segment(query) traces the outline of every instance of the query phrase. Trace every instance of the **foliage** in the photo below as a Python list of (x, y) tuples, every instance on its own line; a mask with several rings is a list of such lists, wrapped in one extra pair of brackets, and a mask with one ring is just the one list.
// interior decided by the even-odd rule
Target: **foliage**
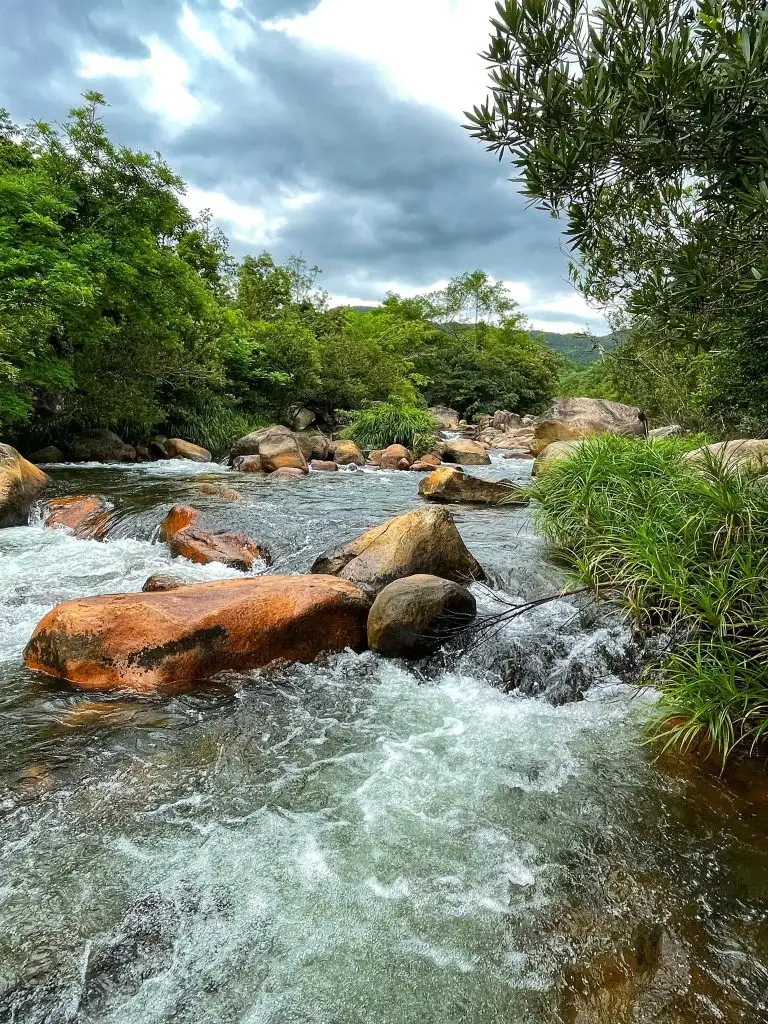
[(601, 359), (604, 354), (613, 350), (618, 340), (615, 335), (593, 336), (586, 333), (578, 333), (568, 334), (540, 331), (530, 331), (532, 335), (542, 341), (550, 348), (571, 363), (582, 367), (586, 367)]
[(541, 504), (537, 518), (547, 537), (583, 581), (604, 597), (618, 596), (637, 624), (646, 629), (666, 628), (672, 637), (671, 651), (656, 675), (661, 691), (656, 734), (685, 746), (704, 740), (725, 758), (737, 747), (756, 745), (768, 732), (768, 597), (764, 583), (768, 569), (768, 489), (754, 473), (736, 472), (710, 456), (696, 472), (682, 457), (695, 441), (641, 441), (606, 436), (586, 442), (569, 458), (535, 483), (531, 493)]
[(492, 68), (492, 98), (468, 114), (470, 130), (500, 156), (511, 153), (525, 196), (542, 209), (567, 219), (567, 236), (577, 252), (572, 276), (587, 297), (622, 305), (648, 348), (676, 352), (683, 381), (693, 360), (691, 403), (711, 421), (737, 431), (749, 420), (765, 423), (768, 413), (768, 350), (764, 342), (768, 317), (768, 136), (765, 131), (768, 17), (763, 5), (741, 0), (717, 3), (712, 0), (606, 0), (598, 8), (570, 0), (507, 0), (498, 4), (487, 58)]
[(381, 449), (393, 444), (400, 444), (420, 454), (434, 446), (438, 424), (432, 415), (425, 409), (412, 406), (387, 403), (378, 403), (358, 414), (351, 425), (344, 432), (344, 436), (352, 440), (362, 449)]

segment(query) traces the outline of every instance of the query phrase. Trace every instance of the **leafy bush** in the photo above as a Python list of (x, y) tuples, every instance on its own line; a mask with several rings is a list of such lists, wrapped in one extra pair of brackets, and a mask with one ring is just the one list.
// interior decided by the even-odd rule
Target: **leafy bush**
[(361, 448), (376, 449), (385, 448), (392, 444), (401, 444), (410, 449), (415, 447), (417, 439), (422, 447), (428, 434), (434, 442), (438, 424), (428, 410), (412, 406), (403, 406), (386, 403), (378, 403), (358, 414), (353, 422), (344, 432), (345, 437), (352, 440)]
[(735, 472), (710, 456), (694, 469), (682, 457), (691, 444), (672, 439), (657, 442), (605, 437), (586, 442), (569, 458), (535, 483), (531, 494), (541, 502), (537, 515), (546, 536), (579, 577), (600, 595), (618, 598), (641, 629), (667, 629), (672, 640), (670, 652), (654, 676), (662, 691), (654, 733), (686, 748), (703, 740), (726, 759), (736, 746), (756, 746), (768, 733), (768, 569), (768, 487), (752, 472)]

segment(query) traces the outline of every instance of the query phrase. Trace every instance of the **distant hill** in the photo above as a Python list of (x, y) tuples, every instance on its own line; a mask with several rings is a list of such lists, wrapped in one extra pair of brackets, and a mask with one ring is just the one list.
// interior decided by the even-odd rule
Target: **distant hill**
[(586, 366), (600, 358), (600, 350), (595, 346), (599, 346), (605, 351), (611, 351), (616, 346), (616, 338), (613, 334), (596, 337), (588, 337), (576, 335), (532, 330), (528, 332), (533, 337), (542, 338), (549, 347), (570, 361), (581, 366)]

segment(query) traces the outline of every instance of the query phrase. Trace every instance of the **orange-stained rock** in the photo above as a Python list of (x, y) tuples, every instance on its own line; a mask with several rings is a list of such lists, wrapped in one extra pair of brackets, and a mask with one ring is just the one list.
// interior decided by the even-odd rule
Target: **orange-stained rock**
[(27, 666), (89, 690), (121, 690), (144, 694), (182, 689), (225, 670), (242, 671), (261, 667), (279, 659), (309, 662), (324, 652), (365, 649), (369, 600), (355, 585), (331, 576), (264, 576), (187, 586), (170, 592), (102, 596), (64, 602), (47, 614), (38, 625), (23, 655)]
[(368, 462), (378, 467), (380, 464), (382, 456), (386, 453), (386, 449), (375, 449), (369, 452), (368, 458)]
[(161, 539), (167, 541), (173, 555), (185, 557), (196, 563), (205, 564), (212, 562), (220, 562), (230, 567), (246, 571), (250, 569), (257, 560), (262, 559), (269, 565), (271, 558), (269, 550), (247, 535), (223, 530), (207, 530), (199, 525), (199, 513), (191, 507), (176, 505), (169, 512), (160, 529)]
[(0, 443), (0, 527), (23, 525), (27, 523), (31, 506), (45, 488), (51, 485), (51, 480), (43, 471), (25, 459), (11, 446)]
[(243, 496), (237, 490), (220, 485), (209, 483), (202, 483), (197, 489), (199, 493), (220, 498), (220, 500), (238, 502), (244, 500)]
[(528, 499), (516, 485), (508, 480), (494, 481), (482, 479), (463, 472), (455, 467), (446, 466), (434, 470), (431, 474), (419, 482), (419, 496), (431, 501), (494, 505), (505, 504), (527, 504)]
[(410, 465), (413, 460), (410, 452), (403, 445), (397, 444), (393, 444), (384, 450), (380, 457), (379, 462), (381, 469), (386, 470), (393, 470), (400, 469), (402, 460), (406, 462), (406, 468), (410, 468)]
[(334, 461), (320, 460), (312, 460), (310, 464), (310, 469), (314, 471), (331, 472), (338, 472), (338, 466)]
[(142, 588), (142, 592), (148, 593), (161, 592), (165, 592), (178, 589), (191, 584), (174, 576), (159, 574), (154, 574), (147, 579)]
[(410, 469), (415, 472), (432, 472), (436, 468), (431, 462), (427, 462), (423, 460), (418, 460), (411, 465)]
[(232, 467), (236, 472), (253, 473), (263, 472), (263, 469), (260, 455), (249, 455), (247, 456), (239, 456), (234, 459)]
[(417, 462), (429, 465), (434, 468), (438, 468), (441, 464), (441, 460), (439, 456), (435, 454), (429, 453), (420, 457)]
[(300, 479), (307, 475), (308, 470), (285, 466), (287, 467), (282, 467), (268, 474), (268, 478), (271, 480), (280, 479)]
[(77, 495), (50, 499), (44, 506), (44, 526), (51, 528), (63, 528), (68, 530), (79, 539), (104, 540), (107, 535), (110, 523), (109, 513), (112, 507), (105, 497), (98, 495)]
[(186, 460), (198, 462), (212, 462), (212, 455), (210, 451), (196, 444), (177, 438), (165, 439), (164, 446), (170, 458), (181, 460)]
[(293, 434), (270, 434), (262, 439), (259, 446), (259, 453), (262, 469), (268, 473), (287, 468), (300, 470), (304, 473), (308, 472), (307, 462), (301, 447)]
[(358, 447), (353, 441), (345, 440), (335, 443), (333, 455), (335, 462), (340, 465), (350, 465), (363, 466), (365, 463), (365, 459)]
[(454, 463), (462, 465), (479, 465), (491, 463), (486, 448), (482, 442), (459, 438), (444, 443), (442, 447), (442, 461), (449, 463)]
[(312, 566), (311, 572), (336, 575), (354, 583), (370, 593), (377, 593), (394, 580), (420, 573), (425, 573), (462, 583), (485, 579), (485, 572), (466, 547), (449, 512), (440, 508), (423, 508), (391, 519), (348, 542), (321, 555)]

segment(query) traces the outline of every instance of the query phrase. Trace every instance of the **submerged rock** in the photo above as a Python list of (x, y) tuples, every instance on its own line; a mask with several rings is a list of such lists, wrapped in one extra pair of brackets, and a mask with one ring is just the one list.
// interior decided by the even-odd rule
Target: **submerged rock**
[(442, 467), (435, 470), (420, 482), (419, 495), (429, 501), (495, 505), (504, 502), (508, 504), (526, 504), (528, 499), (520, 488), (510, 481), (506, 480), (496, 481), (486, 480), (464, 473), (460, 468)]
[(51, 480), (44, 472), (21, 456), (15, 449), (8, 445), (0, 444), (0, 528), (27, 524), (30, 509), (33, 503), (45, 489), (51, 485)]
[(197, 462), (212, 462), (212, 455), (210, 451), (196, 444), (177, 438), (171, 438), (166, 440), (164, 446), (170, 458), (180, 460), (187, 460)]
[(242, 671), (261, 667), (277, 660), (310, 662), (323, 652), (365, 649), (369, 599), (349, 581), (326, 576), (267, 576), (192, 585), (168, 592), (101, 596), (65, 602), (52, 609), (38, 624), (23, 656), (28, 667), (67, 681), (84, 690), (123, 690), (140, 694), (178, 690), (208, 679), (223, 670)]
[(384, 656), (414, 658), (431, 654), (444, 642), (474, 619), (476, 614), (476, 599), (467, 589), (452, 581), (426, 574), (417, 574), (391, 582), (377, 596), (369, 614), (367, 631), (369, 647)]
[(485, 572), (465, 546), (451, 515), (444, 509), (424, 508), (396, 517), (321, 555), (312, 566), (312, 573), (332, 574), (354, 583), (371, 593), (377, 593), (394, 580), (421, 572), (462, 583), (485, 579)]
[(212, 483), (204, 483), (199, 485), (197, 489), (199, 493), (219, 498), (224, 501), (235, 502), (239, 502), (244, 500), (243, 495), (235, 489)]
[(46, 502), (43, 511), (45, 528), (64, 528), (79, 539), (88, 539), (103, 541), (107, 535), (110, 523), (109, 513), (113, 507), (103, 495), (77, 495), (54, 498)]
[(490, 458), (484, 445), (480, 442), (467, 439), (456, 439), (444, 443), (442, 447), (442, 462), (464, 465), (481, 465), (490, 463)]
[(199, 511), (187, 506), (177, 505), (171, 509), (160, 527), (160, 538), (168, 542), (173, 556), (181, 556), (199, 564), (220, 562), (232, 568), (248, 571), (260, 558), (269, 564), (272, 557), (268, 549), (252, 538), (240, 533), (223, 530), (209, 530), (199, 526)]

